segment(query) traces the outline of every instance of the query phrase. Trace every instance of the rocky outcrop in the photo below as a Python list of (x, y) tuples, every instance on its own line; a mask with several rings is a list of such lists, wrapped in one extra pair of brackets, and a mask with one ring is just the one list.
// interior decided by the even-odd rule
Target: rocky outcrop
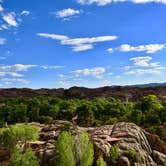
[(96, 128), (85, 128), (73, 125), (69, 122), (61, 121), (55, 121), (55, 122), (46, 126), (41, 130), (40, 139), (41, 141), (45, 142), (43, 148), (36, 148), (37, 155), (39, 156), (42, 166), (51, 166), (53, 155), (54, 157), (54, 145), (57, 138), (60, 133), (64, 130), (70, 130), (73, 134), (77, 134), (78, 132), (87, 131), (89, 134), (92, 142), (93, 142), (95, 150), (95, 160), (102, 153), (104, 158), (108, 165), (112, 165), (112, 160), (113, 158), (110, 153), (112, 147), (116, 147), (118, 150), (118, 157), (116, 160), (116, 165), (119, 166), (166, 166), (166, 157), (165, 144), (159, 138), (144, 131), (144, 130), (132, 123), (118, 123), (114, 125), (109, 125)]
[(130, 100), (131, 101), (139, 101), (142, 97), (147, 95), (152, 94), (156, 95), (159, 99), (164, 100), (166, 99), (166, 86), (165, 84), (161, 86), (160, 85), (152, 86), (119, 86), (105, 87), (90, 89), (91, 88), (78, 87), (74, 87), (67, 89), (59, 88), (61, 89), (39, 89), (35, 90), (26, 88), (20, 89), (13, 88), (9, 89), (0, 89), (0, 97), (25, 97), (44, 96), (48, 96), (66, 98), (82, 98), (91, 99), (99, 97), (107, 98), (112, 97), (119, 99), (122, 101), (126, 101), (126, 99)]

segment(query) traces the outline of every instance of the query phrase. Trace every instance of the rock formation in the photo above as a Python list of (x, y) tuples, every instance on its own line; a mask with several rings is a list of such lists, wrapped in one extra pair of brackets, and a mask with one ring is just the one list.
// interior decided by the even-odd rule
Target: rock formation
[(149, 134), (141, 128), (132, 123), (118, 123), (114, 125), (109, 125), (96, 128), (85, 128), (73, 125), (69, 122), (63, 121), (54, 121), (54, 123), (48, 125), (42, 128), (40, 135), (40, 139), (41, 143), (38, 144), (35, 149), (38, 156), (40, 160), (42, 166), (51, 166), (52, 160), (54, 156), (54, 145), (57, 138), (60, 133), (64, 130), (70, 130), (74, 134), (79, 132), (86, 131), (89, 133), (92, 142), (93, 142), (95, 150), (95, 158), (96, 160), (101, 153), (103, 156), (108, 165), (112, 165), (112, 158), (110, 152), (111, 146), (116, 146), (118, 150), (119, 156), (116, 162), (116, 166), (166, 166), (166, 147), (164, 143), (157, 136)]

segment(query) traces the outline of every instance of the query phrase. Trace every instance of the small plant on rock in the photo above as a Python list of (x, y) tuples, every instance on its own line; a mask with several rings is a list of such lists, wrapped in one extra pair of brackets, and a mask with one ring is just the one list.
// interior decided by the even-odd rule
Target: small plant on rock
[(119, 157), (119, 150), (117, 146), (116, 145), (112, 145), (110, 149), (110, 153), (113, 165), (114, 164), (115, 165), (116, 164)]
[(104, 161), (103, 156), (100, 156), (97, 161), (97, 163), (96, 161), (97, 166), (107, 166), (107, 163)]
[(135, 149), (131, 148), (131, 150), (130, 148), (128, 152), (128, 156), (132, 161), (136, 162), (140, 162), (141, 158), (140, 157), (136, 151)]

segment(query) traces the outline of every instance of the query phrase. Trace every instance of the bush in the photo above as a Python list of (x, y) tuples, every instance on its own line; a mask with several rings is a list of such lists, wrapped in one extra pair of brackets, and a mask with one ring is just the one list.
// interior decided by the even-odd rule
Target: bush
[(104, 161), (103, 156), (100, 156), (98, 159), (96, 164), (98, 165), (96, 166), (107, 166), (107, 163)]
[(4, 127), (5, 126), (5, 122), (0, 120), (0, 128)]
[(141, 158), (140, 157), (136, 151), (135, 149), (129, 149), (128, 153), (128, 157), (135, 162), (140, 162)]
[(52, 117), (48, 116), (40, 116), (39, 118), (39, 122), (45, 124), (52, 123), (50, 122), (54, 119)]
[(111, 146), (110, 151), (110, 153), (113, 165), (114, 164), (116, 164), (119, 157), (119, 151), (117, 146), (116, 145), (112, 145), (114, 146)]
[(35, 157), (35, 153), (30, 149), (27, 149), (24, 153), (19, 149), (18, 148), (14, 148), (14, 149), (12, 153), (11, 160), (9, 164), (4, 164), (7, 166), (39, 166), (39, 162), (36, 156)]

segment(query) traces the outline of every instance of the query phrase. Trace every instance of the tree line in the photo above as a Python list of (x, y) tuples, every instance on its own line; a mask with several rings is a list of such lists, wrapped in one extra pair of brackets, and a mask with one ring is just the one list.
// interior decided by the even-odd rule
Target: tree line
[(48, 123), (54, 120), (65, 120), (72, 121), (73, 117), (76, 117), (74, 122), (81, 126), (99, 126), (108, 124), (112, 124), (120, 121), (129, 122), (133, 122), (139, 125), (147, 127), (153, 125), (159, 125), (166, 122), (166, 101), (159, 101), (155, 95), (150, 95), (143, 97), (139, 102), (133, 103), (135, 102), (121, 102), (120, 100), (112, 98), (107, 99), (101, 98), (97, 98), (92, 100), (80, 99), (65, 99), (54, 97), (35, 97), (27, 98), (29, 97), (7, 98), (0, 98), (0, 127), (4, 126), (6, 122), (9, 124), (21, 123), (26, 122), (33, 122)]

